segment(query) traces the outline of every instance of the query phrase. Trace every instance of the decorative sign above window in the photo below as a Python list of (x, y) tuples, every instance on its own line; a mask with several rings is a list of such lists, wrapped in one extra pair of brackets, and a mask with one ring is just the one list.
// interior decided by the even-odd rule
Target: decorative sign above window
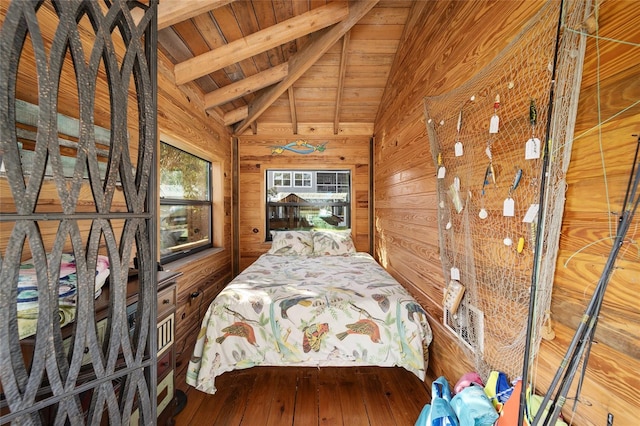
[(324, 142), (314, 146), (307, 141), (308, 140), (300, 139), (289, 143), (285, 145), (271, 147), (271, 151), (272, 155), (277, 155), (282, 154), (285, 150), (293, 152), (299, 154), (310, 154), (316, 152), (324, 152), (326, 148), (328, 142)]

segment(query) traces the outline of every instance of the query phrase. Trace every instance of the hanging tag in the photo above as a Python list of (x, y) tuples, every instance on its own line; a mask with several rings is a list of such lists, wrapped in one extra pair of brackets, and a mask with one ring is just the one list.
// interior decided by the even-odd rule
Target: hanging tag
[(509, 217), (513, 217), (515, 214), (515, 208), (514, 201), (512, 198), (508, 198), (504, 200), (503, 209), (503, 216)]
[(457, 141), (454, 146), (454, 150), (456, 158), (457, 157), (459, 157), (463, 155), (463, 146), (462, 142), (458, 141)]
[(440, 166), (438, 169), (437, 178), (440, 179), (444, 179), (444, 178), (446, 174), (446, 170), (444, 166)]
[(490, 122), (489, 133), (494, 134), (498, 133), (499, 129), (499, 116), (495, 113), (491, 118)]
[(458, 268), (456, 267), (452, 267), (451, 270), (451, 279), (454, 280), (460, 280), (460, 272)]
[(534, 137), (528, 140), (526, 144), (525, 153), (525, 159), (527, 160), (540, 158), (541, 147), (540, 146), (541, 143), (539, 139)]
[(525, 223), (532, 223), (535, 219), (537, 216), (539, 208), (539, 204), (532, 204), (526, 213), (523, 219), (524, 224)]
[(445, 308), (452, 314), (456, 312), (459, 306), (464, 294), (465, 288), (459, 281), (451, 279), (444, 293), (443, 303)]
[(453, 183), (455, 191), (460, 191), (460, 180), (458, 176), (456, 176), (455, 175)]
[(490, 160), (492, 160), (492, 152), (490, 146), (487, 146), (486, 150), (485, 148), (485, 153), (489, 159)]

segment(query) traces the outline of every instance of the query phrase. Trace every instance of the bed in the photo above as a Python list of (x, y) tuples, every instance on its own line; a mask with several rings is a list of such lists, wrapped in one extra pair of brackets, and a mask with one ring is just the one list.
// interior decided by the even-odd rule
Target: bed
[(367, 253), (356, 253), (349, 233), (289, 231), (274, 234), (272, 248), (236, 277), (212, 302), (204, 317), (187, 373), (187, 383), (206, 393), (216, 393), (215, 378), (225, 372), (255, 366), (401, 366), (423, 379), (428, 361), (427, 349), (433, 337), (424, 311), (408, 292)]

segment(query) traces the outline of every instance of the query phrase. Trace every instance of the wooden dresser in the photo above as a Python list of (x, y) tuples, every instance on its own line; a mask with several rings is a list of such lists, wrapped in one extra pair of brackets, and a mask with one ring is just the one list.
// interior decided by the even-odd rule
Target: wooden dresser
[[(172, 425), (175, 406), (175, 362), (176, 358), (175, 351), (175, 317), (177, 293), (177, 279), (183, 274), (179, 272), (158, 271), (157, 316), (157, 425)], [(136, 410), (132, 415), (131, 422), (132, 426), (139, 424)]]
[(157, 337), (157, 345), (158, 349), (157, 360), (157, 401), (158, 425), (173, 424), (173, 416), (175, 408), (175, 379), (174, 375), (176, 355), (175, 346), (175, 317), (177, 294), (177, 278), (183, 274), (179, 272), (169, 272), (159, 271), (158, 278), (157, 323), (158, 330)]
[[(183, 274), (179, 272), (158, 271), (157, 279), (157, 425), (172, 425), (175, 406), (175, 364), (176, 360), (175, 341), (175, 319), (177, 292), (177, 279)], [(109, 310), (110, 293), (108, 284), (103, 287), (102, 292), (94, 302), (97, 335), (101, 341), (104, 337), (107, 325)], [(133, 330), (135, 326), (138, 297), (138, 282), (135, 273), (131, 273), (127, 288), (127, 320), (129, 328)], [(33, 357), (34, 343), (34, 336), (21, 340), (23, 356), (26, 365), (30, 365)], [(73, 326), (70, 324), (62, 329), (63, 342), (68, 351), (72, 338)], [(44, 422), (54, 422), (54, 412), (50, 410), (42, 410), (41, 415)], [(80, 394), (83, 406), (91, 401), (91, 391)], [(131, 425), (139, 425), (138, 410), (132, 412)], [(91, 363), (91, 358), (88, 354), (88, 349), (84, 348), (86, 354), (82, 364), (87, 366)], [(42, 396), (46, 398), (48, 386), (44, 386)], [(106, 415), (102, 420), (102, 424), (108, 424)], [(85, 378), (91, 377), (89, 372)]]

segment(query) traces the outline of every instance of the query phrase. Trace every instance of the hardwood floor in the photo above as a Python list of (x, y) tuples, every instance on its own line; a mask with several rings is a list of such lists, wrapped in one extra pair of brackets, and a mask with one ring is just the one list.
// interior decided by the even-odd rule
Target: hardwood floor
[(286, 367), (256, 367), (226, 373), (216, 378), (217, 393), (212, 396), (189, 387), (187, 405), (175, 418), (175, 425), (243, 425), (247, 426), (262, 425), (343, 425), (352, 426), (363, 425), (400, 426), (413, 425), (424, 405), (430, 401), (430, 387), (406, 370), (399, 367), (308, 368)]

